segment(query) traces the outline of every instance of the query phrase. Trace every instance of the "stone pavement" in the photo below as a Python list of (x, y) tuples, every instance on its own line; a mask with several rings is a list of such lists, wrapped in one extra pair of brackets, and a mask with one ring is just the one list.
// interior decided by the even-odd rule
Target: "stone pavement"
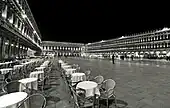
[(116, 60), (114, 65), (112, 62), (108, 60), (85, 59), (81, 58), (66, 58), (66, 62), (67, 61), (72, 64), (79, 64), (81, 68), (81, 71), (84, 71), (88, 69), (92, 71), (92, 75), (95, 76), (99, 75), (103, 75), (105, 79), (111, 78), (112, 79), (116, 81), (116, 87), (115, 91), (118, 99), (128, 103), (128, 108), (170, 108), (170, 71), (169, 73), (170, 68), (167, 64), (167, 66), (158, 66), (154, 65), (151, 63), (147, 62), (148, 64), (147, 65), (135, 62), (120, 61)]
[(57, 62), (56, 64), (57, 60), (58, 59), (56, 59), (53, 64), (52, 71), (51, 69), (50, 76), (50, 85), (51, 85), (50, 89), (46, 90), (45, 91), (47, 95), (48, 93), (48, 97), (46, 98), (47, 100), (47, 107), (45, 108), (73, 108), (73, 107), (72, 103), (69, 103), (70, 95), (66, 86), (63, 80), (60, 76), (60, 71), (58, 71)]

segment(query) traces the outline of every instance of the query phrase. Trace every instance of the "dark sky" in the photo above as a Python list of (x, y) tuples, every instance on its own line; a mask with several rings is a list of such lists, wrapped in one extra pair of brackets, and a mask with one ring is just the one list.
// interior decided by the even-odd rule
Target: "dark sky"
[(67, 0), (69, 1), (63, 0), (27, 0), (39, 28), (42, 35), (42, 40), (69, 42), (87, 43), (116, 38), (124, 35), (129, 35), (134, 33), (138, 33), (151, 30), (160, 29), (164, 27), (170, 27), (169, 7), (167, 3), (155, 2), (157, 1), (151, 2), (130, 2), (119, 1), (114, 2), (114, 0), (110, 1), (104, 0)]

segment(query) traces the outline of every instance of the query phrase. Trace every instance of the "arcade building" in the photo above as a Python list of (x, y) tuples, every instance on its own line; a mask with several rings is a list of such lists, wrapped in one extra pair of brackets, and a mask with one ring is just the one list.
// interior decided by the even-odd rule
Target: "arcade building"
[(63, 42), (47, 41), (42, 41), (43, 55), (50, 55), (55, 56), (53, 55), (58, 56), (67, 56), (65, 57), (69, 56), (74, 57), (79, 57), (81, 56), (83, 51), (84, 51), (84, 44), (80, 43), (75, 43)]
[(26, 57), (31, 54), (27, 54), (33, 52), (40, 54), (42, 50), (41, 47), (41, 35), (35, 21), (28, 4), (26, 0), (0, 0), (0, 61), (2, 61), (13, 58), (21, 58), (21, 59)]
[(127, 58), (131, 57), (132, 55), (134, 58), (138, 58), (157, 59), (165, 59), (170, 56), (170, 29), (168, 28), (164, 28), (162, 29), (140, 34), (137, 34), (129, 36), (123, 36), (119, 38), (106, 40), (103, 40), (99, 42), (90, 43), (86, 44), (86, 52), (85, 50), (86, 55), (93, 57), (110, 58), (113, 53), (116, 57), (118, 57), (123, 56)]

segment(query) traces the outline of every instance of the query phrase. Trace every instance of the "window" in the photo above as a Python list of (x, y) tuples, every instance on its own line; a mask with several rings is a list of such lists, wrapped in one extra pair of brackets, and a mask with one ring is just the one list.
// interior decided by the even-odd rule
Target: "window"
[(0, 35), (0, 62), (2, 59), (2, 37)]
[(7, 59), (9, 56), (9, 40), (8, 39), (4, 39), (4, 50), (3, 48), (4, 56), (3, 54), (4, 57), (3, 58)]

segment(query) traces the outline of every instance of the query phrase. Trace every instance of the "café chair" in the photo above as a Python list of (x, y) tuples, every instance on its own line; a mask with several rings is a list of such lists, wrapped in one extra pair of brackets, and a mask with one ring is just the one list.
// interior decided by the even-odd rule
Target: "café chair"
[(44, 97), (45, 96), (39, 93), (34, 93), (36, 94), (33, 94), (29, 96), (25, 99), (23, 99), (25, 100), (21, 102), (17, 107), (18, 108), (45, 108), (47, 103), (46, 98)]
[(97, 83), (98, 85), (99, 90), (100, 89), (104, 80), (104, 77), (100, 75), (99, 75), (95, 77), (94, 77), (93, 81)]
[(101, 101), (102, 102), (104, 100), (106, 100), (106, 104), (107, 108), (109, 108), (109, 100), (114, 100), (114, 104), (116, 108), (117, 107), (116, 94), (115, 96), (114, 89), (116, 84), (114, 80), (110, 79), (106, 79), (103, 83), (101, 89), (102, 87), (102, 91), (100, 92), (101, 94), (99, 98), (99, 106)]
[(2, 87), (3, 92), (8, 94), (11, 93), (17, 92), (21, 92), (20, 86), (21, 88), (21, 86), (25, 88), (23, 91), (24, 92), (30, 93), (30, 91), (25, 85), (21, 83), (16, 80), (17, 81), (13, 81), (9, 82)]

